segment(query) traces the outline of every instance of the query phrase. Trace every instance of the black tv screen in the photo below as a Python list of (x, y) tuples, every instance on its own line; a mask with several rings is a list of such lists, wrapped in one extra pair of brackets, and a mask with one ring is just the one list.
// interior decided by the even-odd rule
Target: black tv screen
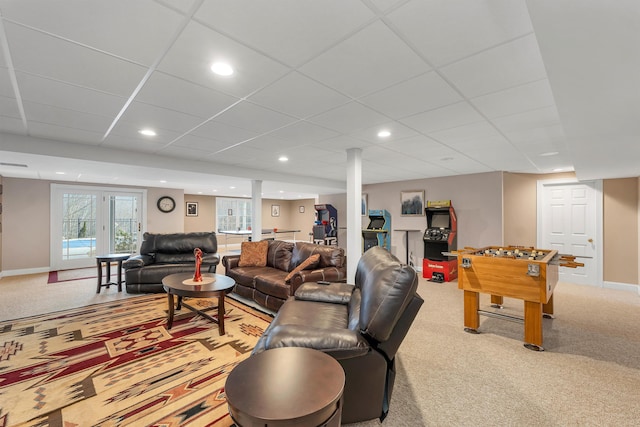
[(432, 217), (431, 223), (431, 227), (434, 228), (443, 228), (448, 229), (450, 225), (449, 222), (449, 214), (448, 212), (446, 213), (434, 213)]

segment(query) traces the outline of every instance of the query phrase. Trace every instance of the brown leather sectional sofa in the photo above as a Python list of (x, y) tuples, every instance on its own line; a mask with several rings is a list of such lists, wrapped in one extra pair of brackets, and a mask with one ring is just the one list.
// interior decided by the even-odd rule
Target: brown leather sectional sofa
[[(308, 242), (288, 242), (277, 240), (269, 241), (266, 266), (262, 267), (255, 266), (243, 267), (237, 266), (241, 255), (228, 255), (223, 257), (222, 263), (225, 268), (225, 274), (236, 281), (234, 292), (243, 297), (254, 301), (264, 307), (277, 312), (285, 301), (292, 296), (301, 284), (305, 282), (327, 281), (338, 282), (346, 280), (346, 258), (343, 249), (336, 246), (329, 246), (313, 244)], [(314, 254), (320, 254), (317, 264), (293, 274), (289, 281), (284, 279), (301, 263)]]

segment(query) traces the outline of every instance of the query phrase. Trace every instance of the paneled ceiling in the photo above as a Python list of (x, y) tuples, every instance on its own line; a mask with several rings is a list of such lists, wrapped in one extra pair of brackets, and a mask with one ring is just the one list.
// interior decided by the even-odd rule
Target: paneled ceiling
[[(393, 0), (246, 0), (224, 1), (184, 0), (0, 0), (0, 176), (185, 189), (190, 194), (251, 195), (251, 179), (263, 181), (263, 197), (293, 199), (346, 191), (347, 149), (362, 149), (362, 183), (367, 184), (496, 171), (539, 173), (574, 170), (580, 180), (640, 176), (640, 107), (640, 2), (628, 0), (486, 0), (397, 1)], [(235, 72), (226, 78), (210, 72), (215, 61), (230, 63)], [(144, 127), (157, 133), (151, 137), (138, 133)], [(377, 136), (382, 129), (391, 133), (386, 137)]]

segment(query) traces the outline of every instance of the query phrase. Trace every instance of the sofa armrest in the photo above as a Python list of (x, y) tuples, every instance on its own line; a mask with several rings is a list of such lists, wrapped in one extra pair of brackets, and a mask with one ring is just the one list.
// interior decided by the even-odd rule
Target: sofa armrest
[(360, 333), (347, 329), (323, 329), (300, 325), (284, 324), (282, 325), (277, 325), (268, 331), (268, 335), (264, 337), (264, 339), (257, 351), (283, 347), (304, 347), (322, 351), (338, 359), (344, 359), (364, 355), (370, 350), (370, 346)]
[(351, 284), (341, 283), (331, 283), (328, 285), (323, 285), (316, 282), (308, 282), (302, 284), (295, 293), (295, 298), (299, 300), (343, 304), (345, 305), (349, 303), (355, 286)]
[(224, 266), (226, 271), (228, 271), (238, 267), (238, 263), (240, 259), (240, 255), (236, 255), (227, 255), (223, 257), (222, 262), (223, 266)]
[(303, 270), (298, 272), (293, 275), (289, 282), (291, 289), (291, 294), (295, 294), (295, 293), (302, 283), (309, 282), (325, 281), (334, 282), (346, 282), (346, 274), (345, 270), (334, 267), (326, 267), (321, 269), (311, 270)]
[(141, 254), (137, 255), (131, 257), (124, 261), (122, 265), (125, 270), (135, 268), (139, 268), (156, 263), (154, 257), (150, 255)]
[(218, 265), (220, 261), (220, 256), (216, 253), (204, 253), (202, 257), (202, 264), (211, 266), (214, 265)]

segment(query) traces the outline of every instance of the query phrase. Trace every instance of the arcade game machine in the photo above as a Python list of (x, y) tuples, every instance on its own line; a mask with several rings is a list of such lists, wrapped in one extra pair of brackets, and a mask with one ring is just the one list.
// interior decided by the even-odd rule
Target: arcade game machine
[(391, 225), (391, 217), (389, 212), (385, 210), (369, 210), (369, 216), (370, 222), (367, 229), (362, 230), (363, 242), (363, 252), (365, 252), (373, 246), (381, 246), (385, 248), (389, 251), (391, 250), (391, 241), (390, 237)]
[(457, 221), (455, 212), (450, 200), (443, 201), (427, 201), (427, 206), (425, 210), (428, 226), (424, 233), (423, 239), (424, 243), (423, 277), (435, 282), (446, 282), (458, 278), (457, 261), (457, 257), (442, 254), (457, 250)]
[(313, 239), (314, 243), (330, 245), (338, 245), (337, 238), (337, 210), (330, 204), (318, 204), (314, 206), (316, 213), (316, 219), (313, 228)]

